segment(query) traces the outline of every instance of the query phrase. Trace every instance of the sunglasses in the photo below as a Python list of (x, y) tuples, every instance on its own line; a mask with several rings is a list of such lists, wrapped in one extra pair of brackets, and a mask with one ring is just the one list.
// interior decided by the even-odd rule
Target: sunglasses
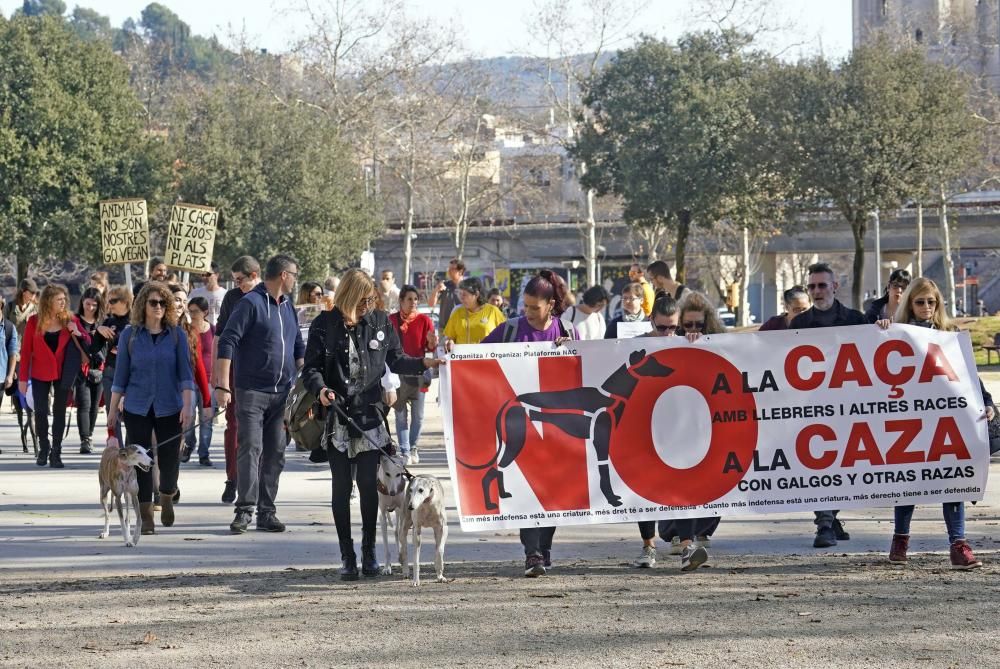
[(321, 297), (323, 296), (323, 292), (321, 291), (315, 291), (311, 293), (312, 298), (313, 297)]
[(152, 299), (147, 299), (147, 305), (156, 308), (166, 308), (168, 302), (164, 300)]
[(913, 304), (921, 307), (925, 306), (934, 307), (937, 305), (937, 300), (933, 298), (922, 298), (913, 300)]
[(824, 282), (822, 283), (811, 283), (806, 286), (809, 291), (818, 290), (825, 290), (829, 288), (830, 284)]
[(662, 325), (654, 324), (654, 328), (659, 332), (665, 332), (676, 329), (676, 325)]
[(700, 331), (705, 329), (705, 321), (685, 321), (682, 323), (683, 329), (691, 331), (696, 330)]

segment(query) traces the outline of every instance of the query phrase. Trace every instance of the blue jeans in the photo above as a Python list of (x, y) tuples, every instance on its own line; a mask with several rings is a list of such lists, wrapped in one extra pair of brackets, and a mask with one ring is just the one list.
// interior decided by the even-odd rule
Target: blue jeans
[(426, 393), (420, 391), (419, 386), (403, 382), (397, 392), (397, 401), (393, 406), (395, 413), (396, 432), (400, 451), (402, 455), (408, 455), (411, 450), (415, 450), (422, 426)]
[[(963, 502), (942, 503), (943, 514), (949, 537), (949, 544), (965, 538), (965, 515)], [(915, 506), (895, 506), (895, 533), (906, 535), (910, 534), (910, 524)]]
[[(198, 441), (198, 452), (199, 458), (205, 458), (209, 457), (209, 451), (213, 433), (213, 425), (211, 420), (201, 421), (202, 398), (199, 390), (194, 390), (195, 414), (195, 423), (200, 422)], [(195, 445), (195, 428), (191, 427), (185, 434), (185, 443), (188, 449), (194, 450)], [(210, 398), (213, 411), (216, 407), (214, 396)]]

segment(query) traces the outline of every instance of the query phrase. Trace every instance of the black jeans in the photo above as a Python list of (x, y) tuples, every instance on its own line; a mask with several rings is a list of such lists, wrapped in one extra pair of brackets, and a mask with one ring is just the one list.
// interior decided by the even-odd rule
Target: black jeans
[[(139, 445), (150, 451), (154, 432), (158, 441), (156, 462), (155, 466), (159, 472), (159, 493), (164, 494), (172, 494), (176, 491), (179, 471), (179, 457), (181, 426), (179, 413), (157, 418), (152, 410), (146, 415), (124, 412), (124, 420), (127, 436), (127, 443)], [(140, 503), (153, 502), (153, 471), (144, 472), (136, 467), (139, 490), (139, 499)]]
[(353, 539), (351, 531), (350, 498), (352, 487), (352, 465), (356, 470), (362, 525), (362, 543), (368, 542), (374, 546), (378, 510), (377, 475), (381, 452), (375, 450), (361, 452), (353, 460), (348, 458), (346, 453), (332, 447), (328, 449), (330, 467), (332, 475), (332, 509), (339, 542), (342, 546), (353, 545)]
[(81, 375), (78, 379), (75, 388), (75, 402), (77, 409), (77, 418), (79, 433), (81, 441), (92, 437), (98, 414), (102, 387), (100, 383), (94, 384)]
[(639, 521), (638, 524), (640, 531), (641, 538), (645, 541), (655, 538), (656, 532), (656, 521)]
[(520, 531), (520, 539), (523, 546), (526, 556), (542, 556), (542, 551), (551, 550), (553, 538), (557, 527), (550, 527), (522, 528)]
[[(32, 379), (31, 384), (31, 391), (34, 399), (36, 432), (41, 447), (46, 448), (50, 445), (55, 449), (60, 449), (62, 442), (66, 424), (66, 410), (69, 388), (60, 388), (58, 380), (49, 382)], [(52, 406), (52, 437), (50, 442), (49, 435), (49, 399), (51, 393), (53, 395)]]

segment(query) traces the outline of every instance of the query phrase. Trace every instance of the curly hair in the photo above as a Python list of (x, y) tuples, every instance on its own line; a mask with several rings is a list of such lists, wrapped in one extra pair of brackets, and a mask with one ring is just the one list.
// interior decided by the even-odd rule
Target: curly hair
[[(42, 291), (39, 299), (38, 314), (38, 323), (43, 327), (57, 323), (65, 327), (69, 323), (71, 316), (69, 309), (69, 294), (66, 287), (58, 284), (48, 284)], [(61, 312), (56, 312), (55, 301), (60, 294), (66, 298), (66, 304)]]
[(702, 313), (705, 319), (705, 327), (703, 334), (707, 335), (724, 333), (726, 330), (719, 320), (717, 310), (712, 306), (707, 297), (700, 293), (696, 292), (692, 292), (681, 301), (679, 308), (682, 321), (685, 313), (693, 311)]
[(177, 311), (174, 307), (174, 296), (167, 284), (159, 281), (151, 281), (144, 284), (133, 302), (130, 315), (130, 324), (138, 327), (146, 324), (146, 305), (151, 292), (165, 302), (164, 314), (161, 325), (165, 327), (175, 327), (177, 323)]

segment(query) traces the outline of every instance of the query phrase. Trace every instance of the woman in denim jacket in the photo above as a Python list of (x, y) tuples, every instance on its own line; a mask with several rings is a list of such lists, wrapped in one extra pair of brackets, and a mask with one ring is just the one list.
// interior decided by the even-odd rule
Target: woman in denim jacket
[[(150, 449), (154, 432), (158, 441), (157, 458), (162, 525), (169, 527), (174, 523), (173, 497), (176, 491), (179, 467), (180, 434), (191, 423), (194, 385), (190, 349), (185, 334), (177, 324), (177, 312), (173, 307), (173, 296), (167, 284), (155, 281), (145, 284), (134, 301), (129, 326), (120, 334), (108, 423), (114, 425), (120, 410), (124, 407), (124, 421), (129, 443)], [(137, 470), (142, 534), (154, 534), (153, 507), (153, 472)]]

